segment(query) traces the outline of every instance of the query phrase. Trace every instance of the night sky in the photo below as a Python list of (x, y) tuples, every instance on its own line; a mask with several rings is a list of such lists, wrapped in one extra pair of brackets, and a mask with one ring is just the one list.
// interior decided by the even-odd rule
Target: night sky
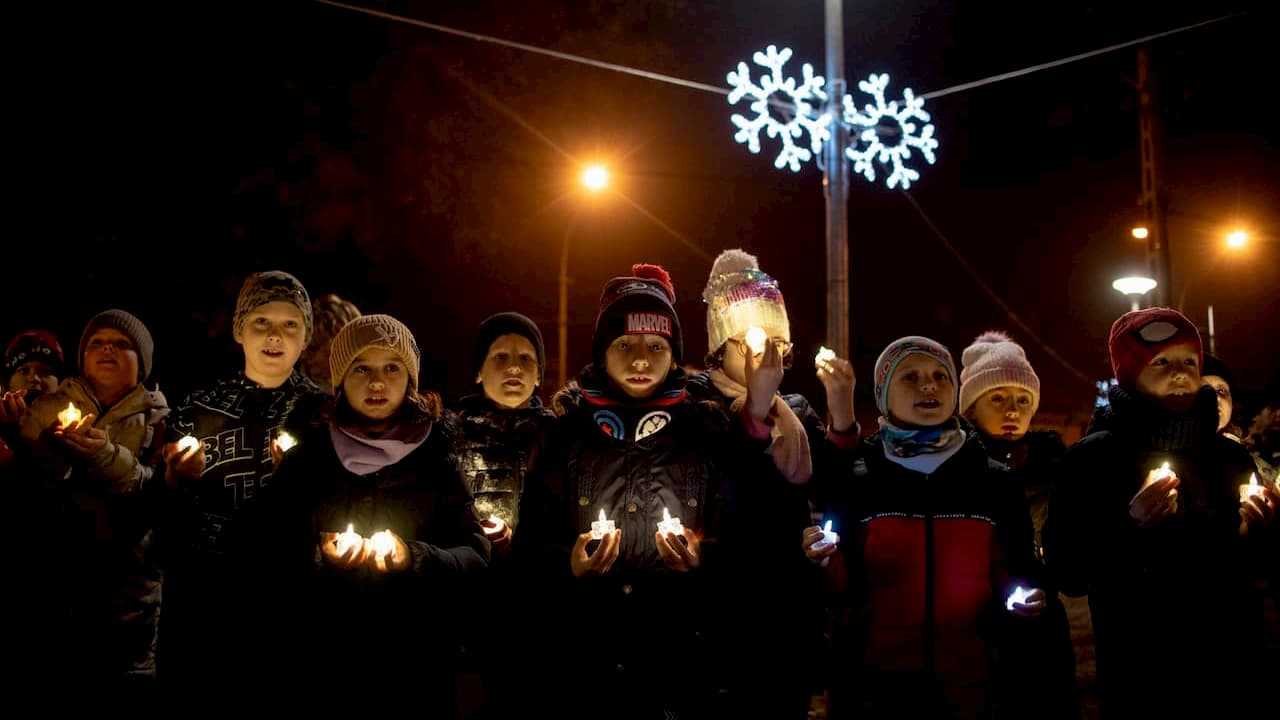
[[(811, 357), (824, 333), (824, 203), (819, 169), (774, 170), (772, 140), (757, 157), (735, 142), (724, 97), (376, 19), (309, 1), (173, 5), (156, 15), (137, 7), (27, 9), (12, 19), (6, 108), (10, 167), (4, 334), (41, 324), (59, 332), (69, 353), (90, 313), (120, 306), (144, 318), (157, 337), (156, 376), (167, 394), (177, 394), (238, 366), (228, 322), (240, 280), (254, 270), (282, 268), (299, 275), (314, 296), (336, 291), (369, 312), (388, 312), (408, 322), (424, 351), (424, 382), (454, 397), (470, 389), (469, 349), (475, 325), (493, 311), (520, 309), (542, 326), (554, 379), (558, 258), (565, 232), (571, 232), (570, 369), (586, 363), (600, 285), (640, 261), (664, 264), (674, 275), (689, 361), (698, 361), (706, 345), (701, 293), (713, 257), (724, 248), (745, 247), (781, 282), (801, 358)], [(850, 178), (851, 341), (861, 414), (871, 408), (871, 363), (886, 343), (906, 333), (932, 336), (959, 352), (983, 329), (1005, 329), (1024, 344), (1044, 383), (1042, 409), (1060, 413), (1089, 409), (1094, 389), (1053, 358), (1046, 346), (1091, 380), (1109, 376), (1106, 330), (1128, 304), (1109, 281), (1145, 267), (1143, 244), (1129, 238), (1140, 188), (1134, 48), (929, 101), (941, 149), (910, 193), (981, 279), (970, 276), (902, 193)], [(1175, 303), (1203, 327), (1213, 304), (1219, 355), (1236, 370), (1242, 395), (1277, 383), (1280, 145), (1272, 105), (1276, 14), (1252, 13), (1155, 42), (1152, 50), (1159, 95)], [(845, 3), (846, 73), (852, 83), (873, 71), (891, 74), (890, 98), (907, 86), (922, 94), (1245, 9), (1229, 2), (1172, 9), (1158, 2), (975, 2), (877, 1)], [(485, 2), (369, 2), (388, 12), (715, 85), (742, 60), (771, 43), (795, 49), (790, 75), (806, 60), (824, 71), (822, 1)], [(593, 157), (612, 164), (617, 194), (585, 199), (574, 187), (579, 162)], [(820, 401), (821, 389), (802, 359), (783, 387)], [(1247, 252), (1228, 256), (1218, 248), (1237, 223), (1253, 235)], [(1027, 336), (982, 289), (985, 282), (1046, 345)]]

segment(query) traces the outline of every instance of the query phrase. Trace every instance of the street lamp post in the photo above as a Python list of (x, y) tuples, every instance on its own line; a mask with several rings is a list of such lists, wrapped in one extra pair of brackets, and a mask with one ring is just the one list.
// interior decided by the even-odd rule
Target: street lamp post
[(1157, 286), (1157, 281), (1149, 277), (1135, 276), (1127, 276), (1115, 280), (1111, 285), (1114, 289), (1129, 297), (1131, 302), (1131, 311), (1136, 311), (1140, 309), (1140, 297), (1148, 293)]
[[(558, 303), (558, 387), (564, 387), (567, 379), (568, 293), (569, 274), (568, 276), (570, 242), (576, 218), (576, 214), (570, 218), (563, 237), (560, 260), (558, 283), (559, 296)], [(599, 163), (585, 166), (580, 177), (581, 185), (590, 193), (595, 194), (604, 190), (609, 186), (610, 178), (607, 168)]]

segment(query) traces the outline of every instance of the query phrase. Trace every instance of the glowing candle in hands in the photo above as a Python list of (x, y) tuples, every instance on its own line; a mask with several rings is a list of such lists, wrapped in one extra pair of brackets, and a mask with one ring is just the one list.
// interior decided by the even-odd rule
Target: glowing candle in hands
[(349, 524), (346, 531), (339, 534), (335, 541), (337, 554), (340, 556), (346, 555), (351, 549), (363, 543), (363, 537), (359, 534), (354, 532), (353, 528), (353, 524)]
[(67, 427), (82, 420), (82, 413), (75, 407), (73, 403), (69, 402), (67, 408), (56, 414), (60, 427)]
[(1240, 502), (1245, 502), (1251, 497), (1261, 495), (1264, 487), (1257, 482), (1256, 473), (1251, 473), (1250, 479), (1249, 483), (1239, 486), (1239, 494)]
[(487, 535), (498, 535), (502, 534), (505, 528), (505, 522), (495, 514), (490, 514), (488, 520), (493, 526), (483, 526), (484, 533)]
[(194, 450), (202, 444), (200, 440), (190, 435), (184, 435), (177, 443), (177, 447), (180, 452), (185, 452)]
[(375, 533), (370, 539), (376, 556), (380, 558), (395, 560), (395, 541), (389, 529)]
[(607, 519), (604, 511), (602, 508), (599, 513), (599, 520), (591, 522), (591, 538), (594, 540), (601, 540), (606, 533), (612, 533), (615, 529), (615, 522)]
[(659, 532), (663, 534), (672, 533), (677, 536), (683, 535), (683, 527), (679, 517), (672, 517), (669, 513), (668, 508), (664, 507), (663, 512), (663, 520), (656, 524)]
[(1012, 611), (1015, 603), (1024, 604), (1028, 597), (1029, 593), (1020, 586), (1015, 586), (1014, 590), (1009, 596), (1006, 602), (1006, 609)]
[(832, 531), (832, 520), (827, 520), (823, 527), (823, 537), (822, 542), (831, 545), (839, 544), (839, 536), (837, 532)]
[(820, 346), (819, 350), (815, 356), (815, 366), (817, 367), (826, 369), (829, 362), (837, 357), (834, 351), (824, 346)]
[(745, 342), (755, 356), (763, 353), (765, 349), (765, 344), (769, 338), (763, 328), (756, 326), (749, 327), (745, 336)]
[(1172, 477), (1176, 477), (1176, 473), (1171, 469), (1170, 465), (1167, 461), (1162, 463), (1160, 467), (1152, 471), (1148, 476), (1148, 480), (1146, 484), (1150, 484), (1160, 480)]
[(286, 431), (281, 431), (276, 438), (276, 443), (282, 453), (286, 452), (298, 444), (296, 438)]

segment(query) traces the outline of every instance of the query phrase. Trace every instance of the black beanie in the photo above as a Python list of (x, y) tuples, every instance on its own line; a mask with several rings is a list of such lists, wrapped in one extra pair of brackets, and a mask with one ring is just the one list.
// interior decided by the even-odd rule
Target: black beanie
[(1212, 375), (1220, 377), (1226, 382), (1229, 388), (1235, 390), (1235, 381), (1233, 373), (1230, 370), (1222, 361), (1213, 355), (1205, 354), (1201, 376)]
[(525, 315), (515, 312), (503, 312), (492, 315), (479, 325), (472, 352), (472, 374), (478, 375), (487, 357), (491, 345), (498, 337), (508, 334), (516, 334), (525, 337), (534, 346), (538, 367), (538, 382), (542, 382), (545, 371), (545, 350), (542, 335), (537, 325)]
[(633, 276), (612, 278), (604, 286), (592, 341), (593, 361), (597, 367), (604, 368), (604, 353), (613, 339), (630, 334), (653, 334), (666, 337), (671, 346), (674, 362), (677, 366), (682, 362), (683, 346), (681, 326), (674, 307), (675, 296), (674, 287), (667, 272), (658, 265), (636, 264), (632, 267)]
[(139, 360), (139, 383), (145, 382), (149, 376), (151, 369), (154, 345), (151, 334), (141, 320), (124, 310), (114, 309), (102, 312), (90, 319), (81, 336), (78, 352), (78, 360), (83, 369), (84, 357), (89, 339), (97, 329), (112, 328), (129, 337), (133, 344)]

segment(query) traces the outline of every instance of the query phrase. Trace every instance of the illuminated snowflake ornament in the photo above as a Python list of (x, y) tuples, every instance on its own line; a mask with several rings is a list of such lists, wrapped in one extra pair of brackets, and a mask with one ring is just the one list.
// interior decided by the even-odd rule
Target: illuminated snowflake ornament
[[(780, 50), (771, 44), (764, 52), (754, 52), (753, 61), (771, 71), (760, 76), (759, 85), (751, 81), (747, 63), (739, 62), (737, 70), (728, 73), (727, 80), (732, 89), (728, 96), (729, 105), (736, 104), (745, 97), (751, 97), (750, 110), (756, 114), (751, 119), (739, 114), (731, 115), (731, 121), (739, 128), (733, 139), (746, 144), (750, 152), (759, 154), (761, 129), (771, 138), (780, 138), (783, 146), (774, 163), (778, 169), (788, 165), (793, 172), (798, 172), (801, 164), (820, 152), (823, 143), (830, 138), (830, 114), (813, 115), (813, 100), (826, 101), (824, 77), (814, 75), (812, 65), (807, 63), (802, 66), (802, 81), (783, 76), (783, 67), (793, 54), (790, 48)], [(808, 148), (798, 143), (807, 131), (809, 138)]]
[[(919, 172), (904, 164), (913, 157), (912, 147), (916, 149), (930, 165), (934, 163), (938, 141), (933, 136), (934, 128), (929, 114), (923, 110), (924, 99), (916, 97), (910, 88), (904, 90), (901, 110), (896, 100), (885, 104), (884, 94), (889, 82), (888, 74), (872, 74), (858, 84), (859, 89), (873, 97), (875, 104), (866, 104), (861, 111), (856, 108), (851, 94), (843, 98), (845, 122), (853, 127), (854, 144), (844, 152), (853, 162), (853, 172), (862, 174), (868, 182), (876, 181), (876, 164), (891, 165), (893, 169), (885, 181), (890, 189), (899, 185), (906, 191), (912, 182), (919, 179)], [(917, 122), (924, 123), (917, 134)]]

